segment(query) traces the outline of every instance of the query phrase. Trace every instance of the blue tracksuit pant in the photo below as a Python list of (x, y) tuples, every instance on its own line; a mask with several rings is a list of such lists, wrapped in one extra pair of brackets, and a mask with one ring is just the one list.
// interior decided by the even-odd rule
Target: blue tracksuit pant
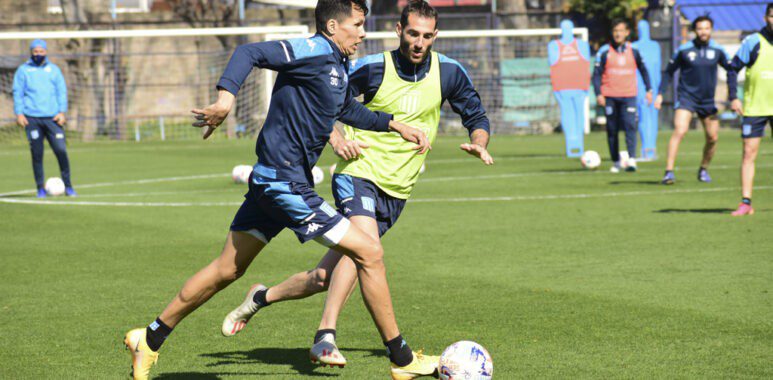
[(30, 146), (33, 170), (37, 187), (42, 189), (45, 180), (43, 164), (44, 150), (43, 138), (47, 140), (57, 158), (59, 165), (63, 182), (67, 187), (71, 187), (70, 171), (69, 162), (66, 150), (66, 144), (64, 130), (54, 121), (52, 117), (41, 118), (26, 116), (29, 123), (25, 128), (26, 133)]
[(636, 97), (627, 97), (623, 98), (611, 97), (606, 97), (606, 104), (607, 130), (608, 144), (612, 161), (616, 162), (620, 160), (619, 151), (619, 140), (618, 135), (621, 129), (625, 131), (627, 150), (630, 158), (636, 157), (637, 137), (637, 131), (636, 118), (637, 110)]

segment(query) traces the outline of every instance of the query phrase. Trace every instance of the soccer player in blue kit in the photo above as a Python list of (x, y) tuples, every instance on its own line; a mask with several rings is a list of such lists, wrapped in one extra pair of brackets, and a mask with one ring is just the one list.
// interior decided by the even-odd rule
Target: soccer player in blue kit
[(368, 9), (365, 0), (319, 0), (315, 10), (317, 33), (313, 37), (242, 45), (236, 49), (218, 84), (218, 100), (204, 109), (194, 109), (197, 121), (194, 126), (205, 128), (204, 138), (209, 137), (228, 115), (235, 101), (235, 96), (254, 66), (279, 72), (265, 123), (257, 142), (258, 163), (254, 166), (245, 200), (235, 216), (220, 256), (188, 280), (178, 294), (149, 326), (128, 331), (123, 342), (131, 352), (134, 379), (147, 379), (151, 368), (157, 360), (160, 346), (178, 323), (217, 293), (239, 278), (262, 249), (284, 228), (291, 228), (302, 242), (314, 240), (348, 256), (355, 262), (363, 299), (387, 349), (393, 378), (408, 379), (436, 373), (438, 357), (414, 353), (402, 337), (396, 323), (383, 260), (383, 249), (379, 242), (353, 225), (313, 191), (311, 172), (329, 138), (336, 120), (364, 129), (386, 132), (392, 130), (414, 144), (418, 155), (429, 150), (429, 141), (422, 131), (391, 120), (393, 115), (369, 110), (354, 99), (348, 85), (349, 59), (365, 37), (364, 24)]
[(670, 140), (665, 174), (660, 183), (670, 185), (675, 182), (674, 167), (679, 144), (688, 131), (693, 112), (697, 114), (703, 124), (706, 138), (701, 164), (697, 174), (699, 182), (711, 182), (708, 167), (716, 150), (719, 126), (716, 115), (718, 111), (714, 99), (717, 80), (717, 66), (721, 65), (726, 71), (729, 96), (731, 103), (736, 97), (737, 73), (730, 66), (732, 58), (723, 47), (711, 39), (713, 20), (707, 16), (699, 16), (691, 24), (697, 38), (680, 46), (667, 66), (665, 75), (655, 102), (655, 108), (660, 109), (663, 99), (662, 94), (668, 87), (671, 78), (678, 69), (680, 74), (676, 97), (674, 121), (674, 131)]

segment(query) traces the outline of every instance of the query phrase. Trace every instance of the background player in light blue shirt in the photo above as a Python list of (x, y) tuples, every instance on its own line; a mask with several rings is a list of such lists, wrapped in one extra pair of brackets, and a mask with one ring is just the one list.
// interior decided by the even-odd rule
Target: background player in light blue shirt
[(48, 61), (47, 56), (47, 45), (44, 40), (36, 39), (30, 45), (31, 58), (19, 67), (15, 73), (13, 86), (14, 112), (17, 118), (17, 124), (25, 129), (30, 146), (32, 156), (33, 170), (38, 191), (37, 196), (41, 198), (47, 196), (44, 186), (43, 152), (44, 154), (43, 138), (47, 139), (57, 158), (68, 197), (76, 195), (71, 183), (69, 162), (66, 150), (65, 134), (62, 127), (66, 121), (65, 114), (67, 110), (67, 91), (65, 81), (61, 71), (58, 66)]

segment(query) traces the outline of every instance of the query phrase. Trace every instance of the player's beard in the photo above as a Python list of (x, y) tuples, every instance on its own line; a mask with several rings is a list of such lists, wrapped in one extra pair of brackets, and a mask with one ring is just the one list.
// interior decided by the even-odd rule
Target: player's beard
[[(401, 39), (400, 46), (400, 51), (403, 56), (407, 58), (413, 63), (412, 59), (412, 55), (414, 51), (410, 43), (410, 42)], [(419, 64), (425, 61), (431, 52), (432, 47), (431, 45), (426, 48), (419, 61), (413, 64)]]

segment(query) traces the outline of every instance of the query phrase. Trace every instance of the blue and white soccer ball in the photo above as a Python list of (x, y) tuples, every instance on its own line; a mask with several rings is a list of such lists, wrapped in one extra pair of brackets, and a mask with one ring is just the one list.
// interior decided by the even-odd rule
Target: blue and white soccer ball
[(253, 167), (248, 165), (236, 165), (232, 170), (232, 179), (234, 183), (239, 184), (244, 184), (249, 181), (249, 177), (253, 170)]
[(589, 169), (594, 169), (600, 166), (601, 162), (601, 156), (595, 151), (589, 150), (584, 152), (584, 153), (581, 157), (581, 163), (584, 168)]
[(322, 169), (317, 166), (313, 166), (312, 173), (314, 185), (317, 185), (321, 183), (324, 179), (324, 173)]
[(447, 347), (440, 357), (438, 368), (439, 379), (446, 380), (490, 380), (493, 375), (493, 362), (490, 355), (486, 349), (477, 343), (470, 341), (459, 341)]
[(65, 185), (61, 178), (57, 177), (51, 177), (45, 182), (44, 187), (48, 195), (54, 196), (58, 196), (62, 195), (65, 191)]

